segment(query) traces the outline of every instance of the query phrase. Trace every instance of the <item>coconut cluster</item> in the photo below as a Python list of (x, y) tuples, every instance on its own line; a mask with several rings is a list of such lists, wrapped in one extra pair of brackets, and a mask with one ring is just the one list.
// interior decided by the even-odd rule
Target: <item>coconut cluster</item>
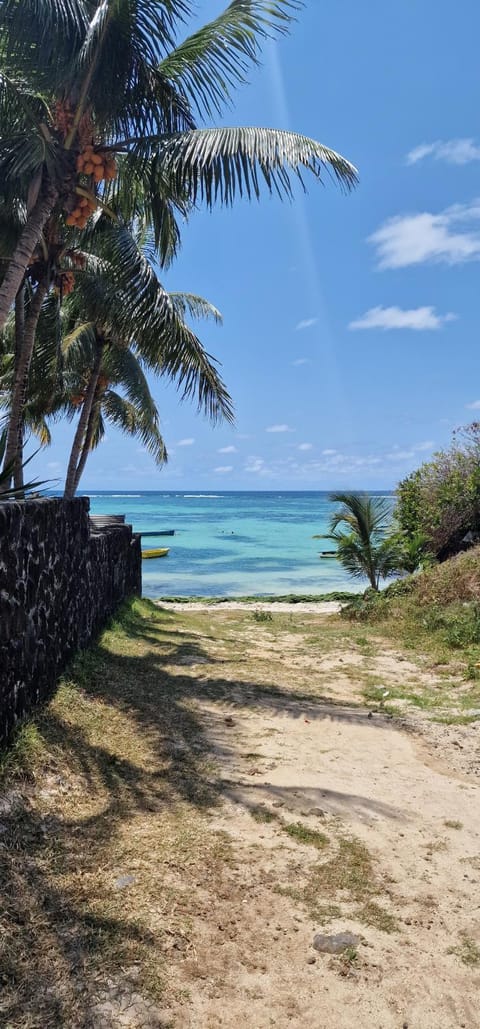
[(93, 145), (87, 145), (83, 151), (77, 158), (77, 171), (89, 176), (93, 176), (95, 182), (105, 181), (109, 181), (115, 178), (117, 173), (116, 163), (114, 158), (111, 154), (95, 150)]
[[(94, 185), (103, 181), (110, 181), (116, 177), (117, 169), (114, 157), (94, 148), (93, 144), (88, 144), (78, 156), (76, 164), (78, 174), (93, 178)], [(84, 229), (91, 216), (97, 208), (97, 201), (93, 194), (84, 197), (77, 187), (77, 202), (75, 208), (66, 216), (66, 225), (80, 229)]]

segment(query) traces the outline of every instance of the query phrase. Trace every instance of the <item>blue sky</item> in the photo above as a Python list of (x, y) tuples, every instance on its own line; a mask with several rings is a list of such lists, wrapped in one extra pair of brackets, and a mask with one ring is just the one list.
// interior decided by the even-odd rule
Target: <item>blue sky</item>
[[(174, 388), (158, 381), (153, 384), (171, 460), (159, 471), (137, 443), (109, 431), (107, 439), (91, 457), (82, 484), (82, 489), (326, 489), (342, 487), (389, 488), (450, 439), (452, 428), (480, 417), (479, 303), (480, 215), (480, 131), (478, 126), (480, 10), (474, 0), (465, 0), (460, 13), (442, 0), (370, 0), (366, 5), (354, 0), (308, 0), (290, 36), (265, 48), (262, 68), (253, 71), (223, 123), (289, 128), (312, 136), (348, 157), (360, 170), (360, 186), (346, 197), (326, 177), (324, 186), (309, 180), (307, 195), (298, 191), (293, 205), (264, 195), (260, 204), (241, 201), (231, 210), (199, 211), (184, 228), (182, 254), (164, 281), (168, 287), (203, 294), (223, 312), (224, 326), (200, 325), (197, 330), (207, 349), (219, 359), (236, 408), (236, 427), (212, 426), (189, 403), (180, 404)], [(51, 478), (62, 475), (71, 441), (72, 425), (56, 426), (53, 445), (42, 457), (40, 470)], [(200, 20), (207, 21), (226, 5), (219, 0), (199, 0)]]

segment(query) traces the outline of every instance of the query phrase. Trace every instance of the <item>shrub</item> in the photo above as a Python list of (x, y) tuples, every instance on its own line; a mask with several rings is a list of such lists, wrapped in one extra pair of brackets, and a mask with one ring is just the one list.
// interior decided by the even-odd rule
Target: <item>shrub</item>
[(469, 533), (471, 541), (480, 535), (480, 423), (476, 422), (454, 433), (451, 449), (437, 453), (431, 461), (424, 464), (400, 483), (397, 490), (396, 518), (401, 531), (410, 540), (424, 538), (429, 551), (441, 561), (459, 552), (464, 546), (464, 539)]

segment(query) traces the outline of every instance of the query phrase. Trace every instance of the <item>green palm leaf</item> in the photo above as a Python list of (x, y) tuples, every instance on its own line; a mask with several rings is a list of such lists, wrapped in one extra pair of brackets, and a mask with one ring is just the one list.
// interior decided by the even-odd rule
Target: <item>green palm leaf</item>
[(295, 12), (302, 5), (291, 0), (234, 0), (219, 16), (190, 36), (161, 62), (159, 69), (162, 74), (181, 88), (200, 115), (209, 117), (221, 113), (230, 97), (230, 87), (245, 82), (245, 76), (248, 66), (258, 64), (260, 41), (279, 32), (286, 32)]
[[(353, 165), (334, 151), (303, 135), (279, 130), (237, 127), (233, 128), (201, 129), (175, 134), (158, 143), (157, 152), (161, 162), (163, 174), (170, 174), (175, 183), (176, 193), (188, 195), (193, 204), (200, 200), (212, 207), (215, 202), (231, 205), (237, 194), (251, 198), (260, 196), (260, 182), (271, 192), (276, 191), (279, 196), (293, 197), (292, 176), (303, 184), (302, 172), (308, 171), (319, 179), (325, 170), (345, 189), (351, 189), (357, 181), (357, 172)], [(136, 150), (143, 149), (140, 143)]]

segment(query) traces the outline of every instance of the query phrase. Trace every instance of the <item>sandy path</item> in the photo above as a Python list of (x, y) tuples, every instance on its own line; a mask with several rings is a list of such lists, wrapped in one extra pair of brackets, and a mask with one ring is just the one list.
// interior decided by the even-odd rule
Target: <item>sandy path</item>
[[(183, 972), (190, 1002), (176, 1013), (176, 1027), (233, 1029), (239, 1022), (249, 1029), (300, 1027), (347, 1029), (474, 1029), (479, 1026), (480, 964), (466, 964), (450, 948), (460, 948), (464, 938), (480, 944), (480, 787), (477, 778), (459, 774), (423, 740), (399, 730), (390, 719), (356, 708), (317, 700), (257, 706), (251, 692), (244, 697), (239, 683), (234, 704), (194, 701), (217, 759), (225, 796), (221, 815), (212, 814), (211, 828), (227, 833), (234, 842), (234, 860), (206, 920), (195, 923), (195, 963), (186, 963)], [(362, 904), (344, 890), (334, 896), (318, 887), (318, 902), (338, 905), (338, 914), (320, 920), (300, 899), (314, 867), (328, 858), (311, 846), (296, 842), (286, 834), (277, 818), (325, 832), (329, 840), (329, 855), (346, 838), (363, 842), (371, 858), (378, 890), (370, 899), (396, 921), (393, 933), (368, 924), (358, 914)], [(314, 932), (336, 932), (347, 929), (365, 937), (354, 963), (337, 960), (312, 950)], [(259, 804), (276, 820), (258, 823), (251, 815)], [(332, 660), (332, 686), (343, 669)]]
[(306, 613), (323, 615), (339, 613), (342, 605), (337, 601), (305, 602), (293, 603), (269, 601), (257, 601), (248, 603), (237, 601), (220, 602), (212, 605), (201, 601), (183, 602), (162, 600), (158, 605), (168, 610), (183, 612), (183, 611), (195, 613), (221, 611), (225, 610), (236, 611), (267, 611), (273, 613)]

